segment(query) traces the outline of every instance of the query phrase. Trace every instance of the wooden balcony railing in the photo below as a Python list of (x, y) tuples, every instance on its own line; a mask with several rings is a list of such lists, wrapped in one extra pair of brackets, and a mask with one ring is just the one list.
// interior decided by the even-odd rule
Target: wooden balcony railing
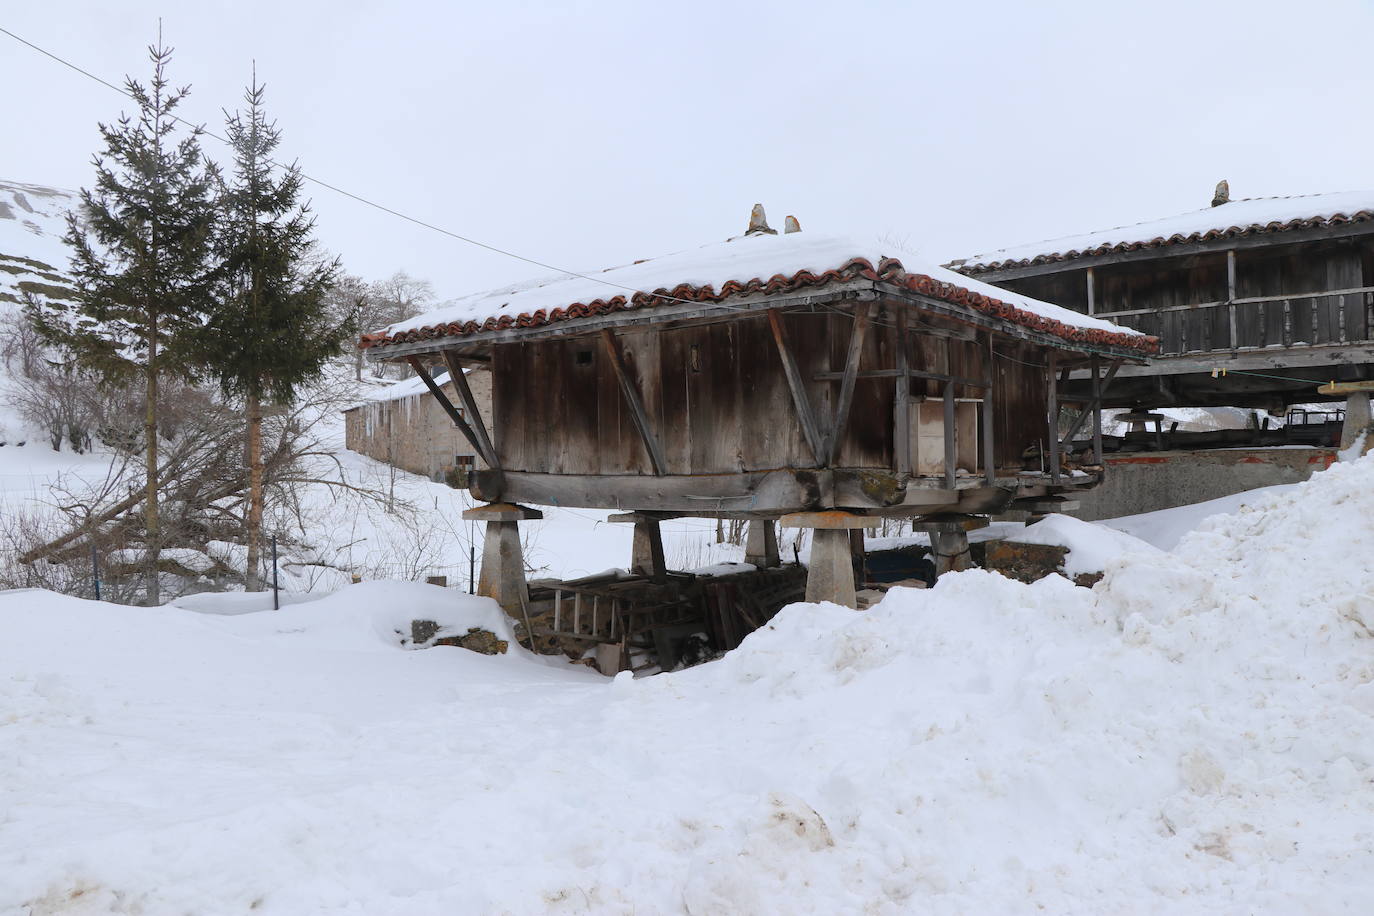
[(1350, 342), (1367, 342), (1374, 338), (1374, 285), (1352, 288), (1270, 296), (1238, 298), (1218, 301), (1115, 311), (1098, 306), (1096, 316), (1161, 337), (1160, 356), (1279, 347), (1299, 347)]

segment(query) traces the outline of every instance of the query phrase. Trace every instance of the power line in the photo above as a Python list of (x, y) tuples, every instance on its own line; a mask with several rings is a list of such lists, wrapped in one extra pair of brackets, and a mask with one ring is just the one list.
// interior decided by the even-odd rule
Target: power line
[[(633, 287), (559, 267), (446, 229), (351, 192), (297, 169), (298, 174), (304, 179), (348, 198), (416, 225), (480, 248), (554, 272), (600, 284), (627, 292), (653, 296), (660, 299), (694, 305), (701, 303), (664, 294), (655, 294)], [(60, 64), (128, 98), (136, 100), (130, 92), (0, 26), (0, 32)], [(202, 133), (227, 145), (231, 145), (228, 139), (206, 128), (171, 114), (172, 119), (197, 132)], [(268, 160), (270, 164), (284, 170), (290, 170), (289, 166), (275, 160)]]

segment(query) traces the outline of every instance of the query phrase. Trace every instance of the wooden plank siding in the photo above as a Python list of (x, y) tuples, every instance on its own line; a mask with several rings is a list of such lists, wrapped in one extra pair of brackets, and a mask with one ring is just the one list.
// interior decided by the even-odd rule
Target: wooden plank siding
[[(1262, 348), (1315, 346), (1370, 340), (1374, 335), (1374, 292), (1361, 291), (1374, 285), (1374, 242), (1367, 237), (1345, 237), (1302, 244), (1237, 247), (1235, 305), (1230, 304), (1225, 250), (1174, 257), (1163, 251), (1157, 258), (1094, 266), (1094, 304), (1096, 315), (1161, 338), (1161, 357)], [(1061, 270), (1000, 281), (1008, 289), (1086, 313), (1087, 267), (1065, 267)], [(1235, 312), (1235, 336), (1232, 340), (1231, 311)], [(1310, 295), (1327, 291), (1348, 291), (1325, 296)]]
[[(668, 475), (725, 475), (814, 466), (768, 319), (760, 313), (718, 323), (618, 331), (616, 337), (628, 375), (639, 391)], [(507, 471), (558, 475), (651, 476), (655, 473), (602, 340), (593, 334), (496, 345), (492, 356), (495, 444)], [(874, 308), (859, 356), (859, 372), (885, 371), (887, 375), (855, 379), (850, 417), (832, 467), (895, 471), (895, 420), (897, 348), (904, 346), (910, 369), (971, 380), (994, 379), (992, 428), (998, 468), (1020, 468), (1022, 451), (1044, 439), (1045, 349), (1008, 338), (994, 337), (994, 364), (989, 371), (987, 345), (954, 323), (924, 314), (902, 341), (896, 326), (894, 304)], [(826, 432), (832, 424), (853, 325), (851, 314), (822, 309), (780, 313), (805, 390)], [(983, 386), (914, 377), (907, 382), (911, 398), (941, 399), (949, 383), (957, 399), (986, 399)]]

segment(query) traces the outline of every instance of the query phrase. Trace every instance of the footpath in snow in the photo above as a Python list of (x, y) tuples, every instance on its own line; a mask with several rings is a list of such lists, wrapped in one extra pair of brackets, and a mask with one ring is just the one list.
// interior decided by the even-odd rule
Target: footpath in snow
[(1028, 586), (977, 570), (947, 576), (931, 591), (898, 589), (866, 613), (827, 605), (793, 605), (722, 660), (675, 674), (610, 680), (522, 652), (491, 658), (452, 648), (404, 651), (395, 633), (413, 616), (449, 614), (449, 622), (493, 621), (491, 605), (428, 586), (373, 582), (279, 611), (219, 617), (179, 608), (133, 609), (26, 591), (0, 595), (0, 913), (950, 913), (1322, 913), (1367, 911), (1374, 886), (1374, 460), (1368, 456), (1203, 523), (1170, 550), (1122, 548), (1107, 559), (1105, 580), (1089, 591), (1056, 576)]

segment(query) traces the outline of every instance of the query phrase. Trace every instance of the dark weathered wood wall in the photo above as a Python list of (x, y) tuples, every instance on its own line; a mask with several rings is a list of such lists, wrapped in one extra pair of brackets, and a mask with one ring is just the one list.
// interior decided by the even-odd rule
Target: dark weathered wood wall
[[(1374, 285), (1374, 242), (1355, 237), (1287, 246), (1245, 248), (1235, 252), (1236, 299), (1280, 297), (1279, 301), (1235, 304), (1235, 342), (1232, 338), (1231, 306), (1225, 305), (1229, 295), (1226, 251), (1107, 264), (1094, 268), (1095, 313), (1101, 316), (1161, 338), (1161, 355), (1216, 351), (1248, 347), (1295, 346), (1371, 340), (1370, 312), (1374, 309), (1374, 293), (1361, 292), (1319, 297), (1283, 298), (1328, 290), (1347, 290)], [(1087, 312), (1087, 268), (1074, 267), (1053, 273), (1002, 281), (1008, 289), (1083, 312)], [(1148, 314), (1120, 315), (1116, 312), (1150, 309)], [(1192, 309), (1179, 307), (1210, 303), (1210, 307)]]
[[(753, 314), (726, 322), (667, 328), (627, 328), (616, 331), (628, 368), (640, 389), (648, 418), (663, 451), (667, 474), (700, 475), (814, 466), (766, 317)], [(590, 335), (494, 345), (493, 350), (493, 411), (498, 451), (506, 470), (553, 474), (650, 475), (653, 469), (600, 338)], [(995, 441), (999, 467), (1019, 467), (1024, 448), (1045, 439), (1045, 349), (998, 337), (994, 378)], [(784, 313), (782, 317), (815, 411), (823, 427), (830, 425), (840, 382), (815, 379), (816, 374), (843, 370), (852, 329), (851, 314), (821, 310)], [(858, 378), (848, 423), (834, 463), (836, 467), (886, 469), (894, 468), (894, 378)], [(915, 329), (908, 332), (908, 361), (911, 369), (981, 380), (988, 376), (986, 341), (931, 336)], [(898, 337), (891, 307), (875, 308), (859, 362), (862, 370), (895, 368)], [(941, 397), (943, 381), (912, 379), (913, 396)], [(956, 385), (956, 398), (984, 398), (982, 387)]]

